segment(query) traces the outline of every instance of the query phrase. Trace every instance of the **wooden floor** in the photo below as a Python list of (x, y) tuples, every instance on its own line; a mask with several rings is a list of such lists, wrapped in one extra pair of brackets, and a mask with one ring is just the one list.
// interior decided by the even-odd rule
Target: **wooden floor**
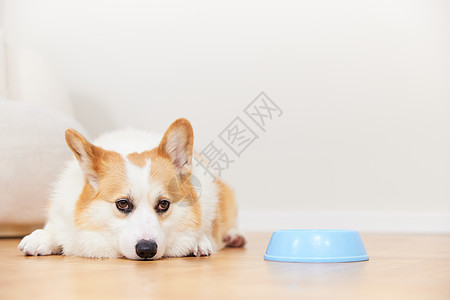
[(0, 239), (0, 299), (162, 299), (334, 299), (450, 299), (450, 235), (387, 235), (361, 234), (371, 259), (367, 262), (318, 264), (310, 263), (284, 263), (264, 261), (263, 255), (271, 234), (248, 234), (249, 244), (245, 249), (226, 249), (210, 257), (197, 258), (193, 257), (165, 259), (157, 261), (99, 260), (58, 256), (42, 257), (24, 257), (16, 249), (19, 239)]

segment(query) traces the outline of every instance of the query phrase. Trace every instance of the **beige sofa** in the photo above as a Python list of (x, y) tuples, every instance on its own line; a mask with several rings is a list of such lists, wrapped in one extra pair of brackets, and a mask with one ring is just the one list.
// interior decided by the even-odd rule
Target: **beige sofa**
[(17, 46), (5, 45), (0, 32), (0, 236), (20, 236), (28, 233), (44, 224), (51, 186), (67, 160), (71, 158), (71, 153), (65, 144), (64, 131), (68, 128), (74, 128), (86, 134), (85, 130), (75, 119), (71, 103), (63, 81), (45, 60), (23, 47)]

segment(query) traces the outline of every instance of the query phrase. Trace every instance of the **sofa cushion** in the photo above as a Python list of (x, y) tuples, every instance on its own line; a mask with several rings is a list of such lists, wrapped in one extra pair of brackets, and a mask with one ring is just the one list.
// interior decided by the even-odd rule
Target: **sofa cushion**
[(41, 227), (45, 222), (49, 196), (52, 184), (55, 180), (67, 161), (72, 155), (65, 142), (64, 133), (67, 128), (73, 128), (85, 134), (85, 131), (79, 123), (72, 118), (60, 112), (44, 108), (37, 107), (22, 103), (0, 99), (0, 218), (0, 236), (17, 236), (27, 234), (33, 229)]

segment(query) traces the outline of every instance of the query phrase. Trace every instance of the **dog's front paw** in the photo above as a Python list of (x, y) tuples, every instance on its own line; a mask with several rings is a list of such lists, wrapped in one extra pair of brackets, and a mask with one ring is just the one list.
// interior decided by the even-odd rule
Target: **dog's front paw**
[(35, 231), (29, 235), (23, 238), (17, 248), (24, 254), (32, 256), (57, 254), (61, 251), (55, 246), (51, 234), (45, 230), (40, 229)]
[(208, 256), (212, 254), (213, 254), (213, 249), (212, 245), (210, 241), (206, 236), (202, 236), (193, 252), (193, 255), (198, 257), (201, 256)]

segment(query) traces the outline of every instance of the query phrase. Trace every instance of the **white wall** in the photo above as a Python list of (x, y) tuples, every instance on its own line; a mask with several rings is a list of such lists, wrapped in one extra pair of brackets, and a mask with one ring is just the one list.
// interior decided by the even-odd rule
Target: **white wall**
[(284, 111), (283, 115), (269, 123), (266, 133), (257, 132), (260, 136), (229, 169), (224, 176), (236, 190), (247, 228), (263, 225), (267, 228), (296, 227), (344, 226), (370, 230), (415, 230), (450, 231), (450, 2), (422, 0), (387, 1), (219, 1), (31, 1), (5, 0), (5, 34), (10, 43), (26, 46), (45, 57), (58, 69), (70, 92), (78, 118), (95, 135), (109, 129), (132, 126), (163, 131), (176, 117), (188, 117), (194, 125), (197, 149), (201, 150), (227, 126), (260, 91), (265, 91)]

